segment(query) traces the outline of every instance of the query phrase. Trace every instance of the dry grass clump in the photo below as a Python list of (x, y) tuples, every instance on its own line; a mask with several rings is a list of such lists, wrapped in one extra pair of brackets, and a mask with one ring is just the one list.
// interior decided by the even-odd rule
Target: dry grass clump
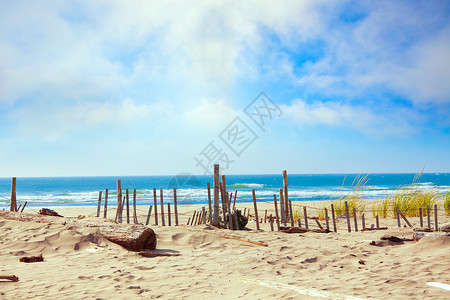
[(449, 216), (450, 214), (450, 191), (445, 194), (444, 207), (445, 211), (445, 215)]

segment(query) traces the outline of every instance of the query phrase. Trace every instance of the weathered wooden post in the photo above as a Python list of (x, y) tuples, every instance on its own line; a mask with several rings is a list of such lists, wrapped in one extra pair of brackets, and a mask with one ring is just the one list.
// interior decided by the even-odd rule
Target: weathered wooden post
[(260, 229), (259, 224), (258, 214), (257, 207), (255, 192), (255, 191), (253, 188), (252, 191), (253, 198), (255, 213), (255, 217), (257, 230), (259, 230)]
[(376, 229), (379, 230), (380, 228), (379, 219), (379, 215), (376, 215)]
[(365, 223), (365, 214), (363, 213), (361, 217), (362, 217), (362, 231), (365, 231), (366, 228)]
[(222, 202), (222, 209), (223, 217), (224, 227), (226, 230), (227, 226), (226, 209), (226, 195), (224, 193), (224, 186), (223, 182), (219, 182), (221, 198)]
[(438, 211), (436, 203), (434, 206), (434, 211), (435, 231), (438, 231), (439, 227), (438, 229)]
[(419, 214), (420, 228), (423, 228), (423, 214), (422, 207), (420, 207), (419, 210)]
[(150, 205), (149, 207), (146, 223), (147, 226), (149, 223), (150, 218), (152, 210), (153, 205)]
[(157, 199), (156, 188), (153, 188), (154, 204), (155, 210), (154, 215), (155, 213), (155, 225), (158, 225), (158, 216), (157, 207), (158, 209)]
[(308, 225), (307, 212), (306, 206), (303, 206), (304, 216), (305, 224), (305, 228), (309, 229), (308, 228)]
[(326, 207), (324, 209), (325, 214), (326, 226), (327, 230), (329, 230), (329, 224), (328, 215), (328, 211)]
[(358, 229), (358, 225), (357, 220), (356, 209), (357, 208), (353, 207), (353, 216), (354, 214), (353, 218), (354, 217), (355, 230), (357, 233)]
[(105, 197), (104, 212), (104, 218), (107, 218), (107, 211), (108, 195), (108, 189), (105, 189)]
[(348, 232), (351, 232), (351, 226), (350, 221), (349, 210), (348, 203), (349, 202), (345, 201), (346, 215), (347, 222), (348, 228)]
[(286, 226), (286, 217), (284, 201), (283, 189), (279, 189), (280, 196), (280, 205), (281, 221), (283, 224), (283, 226)]
[(337, 229), (335, 215), (334, 204), (331, 204), (331, 210), (332, 216), (333, 226), (334, 232), (337, 232)]
[(179, 226), (178, 214), (177, 203), (177, 193), (176, 188), (173, 189), (174, 197), (174, 202), (175, 218), (175, 226)]
[(269, 220), (271, 231), (274, 231), (273, 220), (272, 214), (270, 214), (269, 219)]
[(287, 200), (289, 201), (289, 209), (291, 224), (292, 228), (294, 226), (294, 222), (292, 209), (292, 205), (291, 200)]
[(162, 226), (165, 226), (164, 210), (163, 197), (163, 189), (160, 189), (160, 194), (161, 210), (161, 214)]
[(285, 219), (286, 221), (289, 217), (289, 205), (288, 188), (287, 175), (287, 171), (285, 170), (283, 170), (283, 184), (284, 194), (285, 212), (286, 214)]
[(279, 215), (278, 211), (277, 202), (276, 194), (272, 195), (274, 196), (274, 204), (276, 219), (277, 226), (277, 230), (280, 231), (280, 222)]
[(209, 213), (208, 222), (211, 223), (212, 223), (212, 210), (211, 193), (210, 184), (208, 181), (207, 185), (208, 201), (209, 209)]
[(206, 224), (206, 212), (205, 207), (202, 207), (202, 214), (203, 220), (203, 224)]
[(168, 213), (168, 226), (171, 226), (171, 216), (170, 203), (167, 203), (168, 210), (167, 215)]
[(16, 190), (16, 177), (14, 177), (12, 178), (11, 191), (11, 196), (10, 207), (10, 211), (17, 211), (17, 207)]
[(233, 212), (235, 209), (236, 200), (237, 194), (237, 190), (235, 190), (234, 198), (233, 207)]
[(427, 223), (429, 230), (431, 227), (431, 222), (430, 211), (430, 207), (431, 206), (427, 205)]
[(139, 223), (138, 220), (136, 208), (137, 204), (136, 189), (134, 189), (133, 194), (133, 214), (134, 224), (138, 224)]
[(102, 194), (102, 191), (99, 191), (98, 203), (97, 212), (97, 217), (101, 216), (100, 215), (101, 205)]
[(117, 181), (117, 209), (115, 221), (117, 222), (119, 219), (121, 223), (121, 219), (122, 197), (121, 181), (119, 178)]
[(127, 224), (131, 223), (130, 222), (130, 218), (129, 205), (129, 191), (130, 190), (126, 189), (126, 206), (127, 220)]
[(219, 226), (219, 191), (219, 164), (214, 164), (214, 175), (213, 179), (214, 195), (214, 205), (213, 220), (212, 225), (217, 226)]
[(398, 227), (401, 227), (400, 218), (399, 208), (397, 205), (396, 210), (396, 214)]

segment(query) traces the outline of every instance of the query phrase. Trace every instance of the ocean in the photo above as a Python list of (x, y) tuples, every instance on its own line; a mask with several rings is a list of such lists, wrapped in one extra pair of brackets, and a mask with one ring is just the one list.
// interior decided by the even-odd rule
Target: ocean
[[(148, 205), (153, 203), (153, 188), (156, 188), (159, 200), (160, 189), (163, 189), (165, 203), (173, 203), (173, 188), (177, 188), (177, 199), (179, 204), (202, 204), (207, 203), (208, 196), (206, 187), (209, 181), (212, 187), (212, 177), (182, 174), (174, 176), (134, 176), (112, 177), (53, 177), (31, 178), (17, 178), (16, 196), (18, 204), (28, 202), (27, 207), (82, 206), (92, 206), (97, 205), (99, 191), (109, 190), (108, 202), (112, 205), (116, 204), (117, 194), (116, 180), (121, 179), (122, 190), (129, 189), (131, 200), (133, 191), (136, 188), (137, 205)], [(289, 199), (296, 201), (321, 200), (331, 200), (340, 198), (355, 188), (354, 179), (365, 178), (360, 194), (366, 199), (381, 199), (387, 197), (398, 189), (412, 184), (416, 174), (299, 174), (288, 174)], [(244, 202), (252, 201), (252, 190), (254, 188), (258, 201), (273, 201), (273, 193), (278, 194), (279, 190), (283, 185), (282, 174), (275, 175), (226, 175), (227, 190), (234, 193), (237, 189), (237, 201)], [(450, 190), (450, 173), (437, 174), (433, 173), (425, 173), (415, 183), (413, 187), (418, 189), (427, 190), (433, 189), (443, 195)], [(11, 191), (11, 178), (0, 178), (0, 209), (8, 209)]]

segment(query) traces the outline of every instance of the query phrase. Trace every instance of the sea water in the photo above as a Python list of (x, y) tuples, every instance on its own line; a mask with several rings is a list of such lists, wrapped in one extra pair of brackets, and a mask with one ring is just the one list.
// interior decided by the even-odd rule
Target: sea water
[[(133, 176), (111, 177), (53, 177), (31, 178), (17, 178), (16, 196), (18, 203), (28, 202), (27, 207), (62, 206), (90, 206), (97, 205), (99, 191), (102, 191), (102, 201), (104, 201), (105, 189), (108, 189), (108, 201), (112, 206), (117, 200), (117, 179), (121, 179), (123, 196), (128, 188), (131, 201), (134, 189), (136, 189), (137, 205), (142, 204), (146, 205), (154, 203), (154, 188), (159, 202), (160, 189), (163, 189), (164, 203), (173, 203), (173, 189), (177, 188), (177, 199), (179, 204), (203, 204), (208, 202), (207, 182), (210, 182), (212, 195), (213, 178), (209, 176), (198, 176), (186, 174), (172, 176)], [(414, 174), (370, 174), (366, 175), (354, 174), (288, 174), (288, 190), (289, 198), (294, 201), (323, 200), (331, 200), (343, 197), (356, 188), (356, 180), (361, 179), (362, 184), (358, 187), (360, 195), (366, 199), (383, 199), (394, 193), (397, 189), (409, 186), (423, 190), (433, 190), (442, 195), (450, 190), (450, 173), (438, 174), (425, 173), (417, 180)], [(273, 194), (279, 194), (279, 189), (283, 187), (283, 181), (281, 173), (274, 175), (226, 175), (226, 183), (228, 192), (237, 192), (237, 202), (252, 202), (252, 190), (254, 189), (258, 201), (273, 201)], [(0, 178), (0, 209), (7, 209), (9, 205), (11, 189), (11, 178)]]

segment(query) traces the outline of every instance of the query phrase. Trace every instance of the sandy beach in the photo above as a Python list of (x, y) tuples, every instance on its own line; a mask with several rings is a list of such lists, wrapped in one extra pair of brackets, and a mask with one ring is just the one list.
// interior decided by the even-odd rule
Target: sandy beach
[[(384, 235), (411, 238), (414, 230), (404, 227), (398, 228), (396, 219), (381, 219), (381, 226), (388, 226), (389, 230), (348, 232), (345, 218), (337, 218), (338, 232), (290, 234), (270, 230), (270, 223), (262, 223), (259, 232), (254, 221), (248, 222), (248, 230), (238, 231), (219, 229), (206, 225), (189, 226), (185, 225), (193, 210), (202, 207), (193, 205), (179, 206), (181, 226), (156, 226), (152, 215), (150, 226), (157, 235), (157, 252), (176, 253), (180, 256), (145, 258), (105, 239), (96, 228), (82, 228), (50, 222), (57, 217), (45, 217), (41, 223), (11, 220), (0, 217), (0, 275), (15, 275), (19, 277), (18, 283), (0, 279), (0, 299), (58, 298), (69, 299), (134, 299), (138, 298), (155, 299), (204, 299), (212, 297), (225, 299), (449, 299), (450, 291), (427, 285), (428, 281), (450, 284), (449, 265), (450, 237), (425, 237), (417, 242), (407, 241), (398, 243), (379, 239)], [(57, 208), (57, 212), (67, 217), (85, 216), (86, 220), (96, 220), (96, 207)], [(43, 262), (27, 263), (19, 262), (19, 257), (41, 255), (45, 258)], [(148, 206), (137, 206), (139, 222), (145, 222)], [(257, 205), (261, 215), (267, 209), (272, 210), (272, 204), (262, 203)], [(450, 217), (439, 212), (439, 224), (450, 222)], [(368, 227), (375, 222), (369, 215), (366, 221)], [(252, 203), (244, 203), (238, 206), (252, 208)], [(409, 218), (416, 227), (419, 218)], [(114, 216), (114, 209), (110, 208), (109, 216)], [(26, 209), (24, 213), (36, 213), (30, 209)], [(306, 203), (312, 207), (316, 203)]]

